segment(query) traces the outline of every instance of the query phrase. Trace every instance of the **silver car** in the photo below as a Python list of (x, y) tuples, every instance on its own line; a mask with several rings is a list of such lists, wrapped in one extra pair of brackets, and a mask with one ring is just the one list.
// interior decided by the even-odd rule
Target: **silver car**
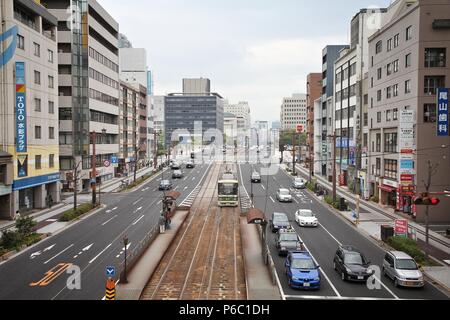
[(390, 251), (392, 252), (387, 252), (383, 261), (383, 265), (382, 270), (384, 275), (392, 279), (396, 287), (402, 286), (403, 287), (424, 287), (424, 278), (422, 272), (418, 269), (420, 268), (412, 257), (403, 252), (397, 251)]
[(292, 196), (290, 192), (290, 190), (286, 189), (279, 189), (276, 195), (277, 200), (280, 202), (292, 202), (293, 200)]

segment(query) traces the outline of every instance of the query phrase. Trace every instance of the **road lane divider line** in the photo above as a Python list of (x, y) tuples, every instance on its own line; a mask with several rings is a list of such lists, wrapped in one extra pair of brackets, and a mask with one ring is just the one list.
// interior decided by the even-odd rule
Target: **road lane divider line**
[(46, 264), (53, 260), (60, 255), (68, 250), (75, 245), (73, 244), (71, 244), (71, 245), (62, 251), (51, 258), (45, 262), (43, 263)]
[(134, 202), (133, 205), (135, 205), (141, 201), (143, 200), (142, 196), (141, 198)]
[(111, 243), (96, 256), (91, 260), (90, 259), (89, 264), (91, 264), (102, 254), (113, 244)]
[(102, 226), (104, 226), (111, 221), (117, 217), (119, 216), (117, 215), (115, 215), (115, 216), (111, 218), (102, 224)]
[(272, 202), (275, 203), (275, 201), (272, 197), (271, 195), (270, 197), (269, 197)]
[(141, 219), (142, 221), (142, 217), (143, 219), (145, 215), (143, 215), (132, 224), (133, 226), (137, 224)]

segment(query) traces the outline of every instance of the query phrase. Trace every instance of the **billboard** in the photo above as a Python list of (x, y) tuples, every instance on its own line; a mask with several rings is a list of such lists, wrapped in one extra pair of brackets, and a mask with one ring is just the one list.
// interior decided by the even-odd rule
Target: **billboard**
[(443, 137), (441, 136), (448, 137), (449, 135), (449, 121), (448, 117), (449, 115), (449, 111), (448, 107), (449, 105), (449, 101), (448, 97), (449, 89), (447, 88), (438, 88), (438, 92), (437, 125), (437, 133), (438, 137)]
[(23, 153), (27, 152), (27, 128), (26, 101), (26, 93), (25, 70), (25, 62), (16, 62), (15, 66), (16, 80), (16, 100), (15, 107), (16, 129), (16, 153)]

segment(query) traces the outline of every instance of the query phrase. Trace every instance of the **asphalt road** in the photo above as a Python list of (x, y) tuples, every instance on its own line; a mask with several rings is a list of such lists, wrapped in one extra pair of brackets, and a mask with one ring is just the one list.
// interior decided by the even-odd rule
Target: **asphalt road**
[[(395, 288), (391, 280), (380, 276), (381, 284), (378, 290), (369, 290), (366, 284), (343, 282), (340, 276), (333, 268), (333, 257), (339, 245), (353, 245), (363, 252), (373, 265), (381, 266), (386, 252), (375, 243), (368, 239), (345, 220), (334, 213), (323, 203), (319, 202), (305, 190), (292, 192), (296, 201), (292, 203), (279, 203), (276, 199), (276, 191), (282, 187), (292, 189), (292, 178), (284, 171), (280, 169), (277, 174), (270, 176), (262, 176), (262, 184), (253, 184), (254, 202), (255, 206), (265, 212), (269, 221), (272, 212), (279, 212), (286, 213), (303, 242), (321, 268), (322, 281), (320, 291), (300, 291), (291, 289), (288, 285), (284, 269), (285, 258), (279, 257), (275, 247), (274, 236), (268, 229), (268, 239), (271, 252), (284, 293), (287, 299), (324, 299), (328, 298), (387, 299), (447, 299), (446, 295), (428, 283), (421, 289), (409, 289)], [(318, 228), (300, 228), (295, 222), (295, 212), (299, 209), (311, 209), (316, 215), (320, 224)], [(242, 179), (248, 194), (251, 194), (251, 185), (250, 178), (253, 170), (260, 171), (261, 165), (241, 164)]]
[[(160, 214), (162, 210), (162, 192), (158, 191), (158, 186), (161, 179), (161, 173), (159, 175), (132, 193), (119, 193), (102, 195), (102, 203), (107, 206), (99, 212), (42, 242), (32, 249), (0, 265), (0, 300), (49, 300), (54, 299), (95, 300), (102, 299), (105, 293), (106, 275), (106, 267), (113, 265), (116, 269), (115, 279), (118, 279), (119, 267), (124, 258), (122, 238), (126, 235), (129, 239), (129, 250), (133, 250), (151, 229), (158, 224)], [(193, 169), (183, 169), (186, 176), (182, 179), (173, 181), (174, 189), (182, 193), (178, 203), (182, 202), (206, 176), (210, 168), (208, 164), (198, 165)], [(71, 290), (67, 288), (67, 282), (70, 276), (66, 271), (68, 264), (77, 265), (81, 271), (81, 290)], [(168, 170), (163, 177), (169, 177)]]

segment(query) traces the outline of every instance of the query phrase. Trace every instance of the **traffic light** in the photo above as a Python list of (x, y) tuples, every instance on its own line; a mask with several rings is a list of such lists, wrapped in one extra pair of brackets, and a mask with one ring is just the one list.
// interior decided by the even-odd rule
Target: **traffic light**
[(414, 200), (414, 204), (416, 205), (433, 206), (437, 206), (440, 202), (440, 200), (439, 199), (435, 197), (431, 197), (427, 194), (426, 193), (419, 196)]

